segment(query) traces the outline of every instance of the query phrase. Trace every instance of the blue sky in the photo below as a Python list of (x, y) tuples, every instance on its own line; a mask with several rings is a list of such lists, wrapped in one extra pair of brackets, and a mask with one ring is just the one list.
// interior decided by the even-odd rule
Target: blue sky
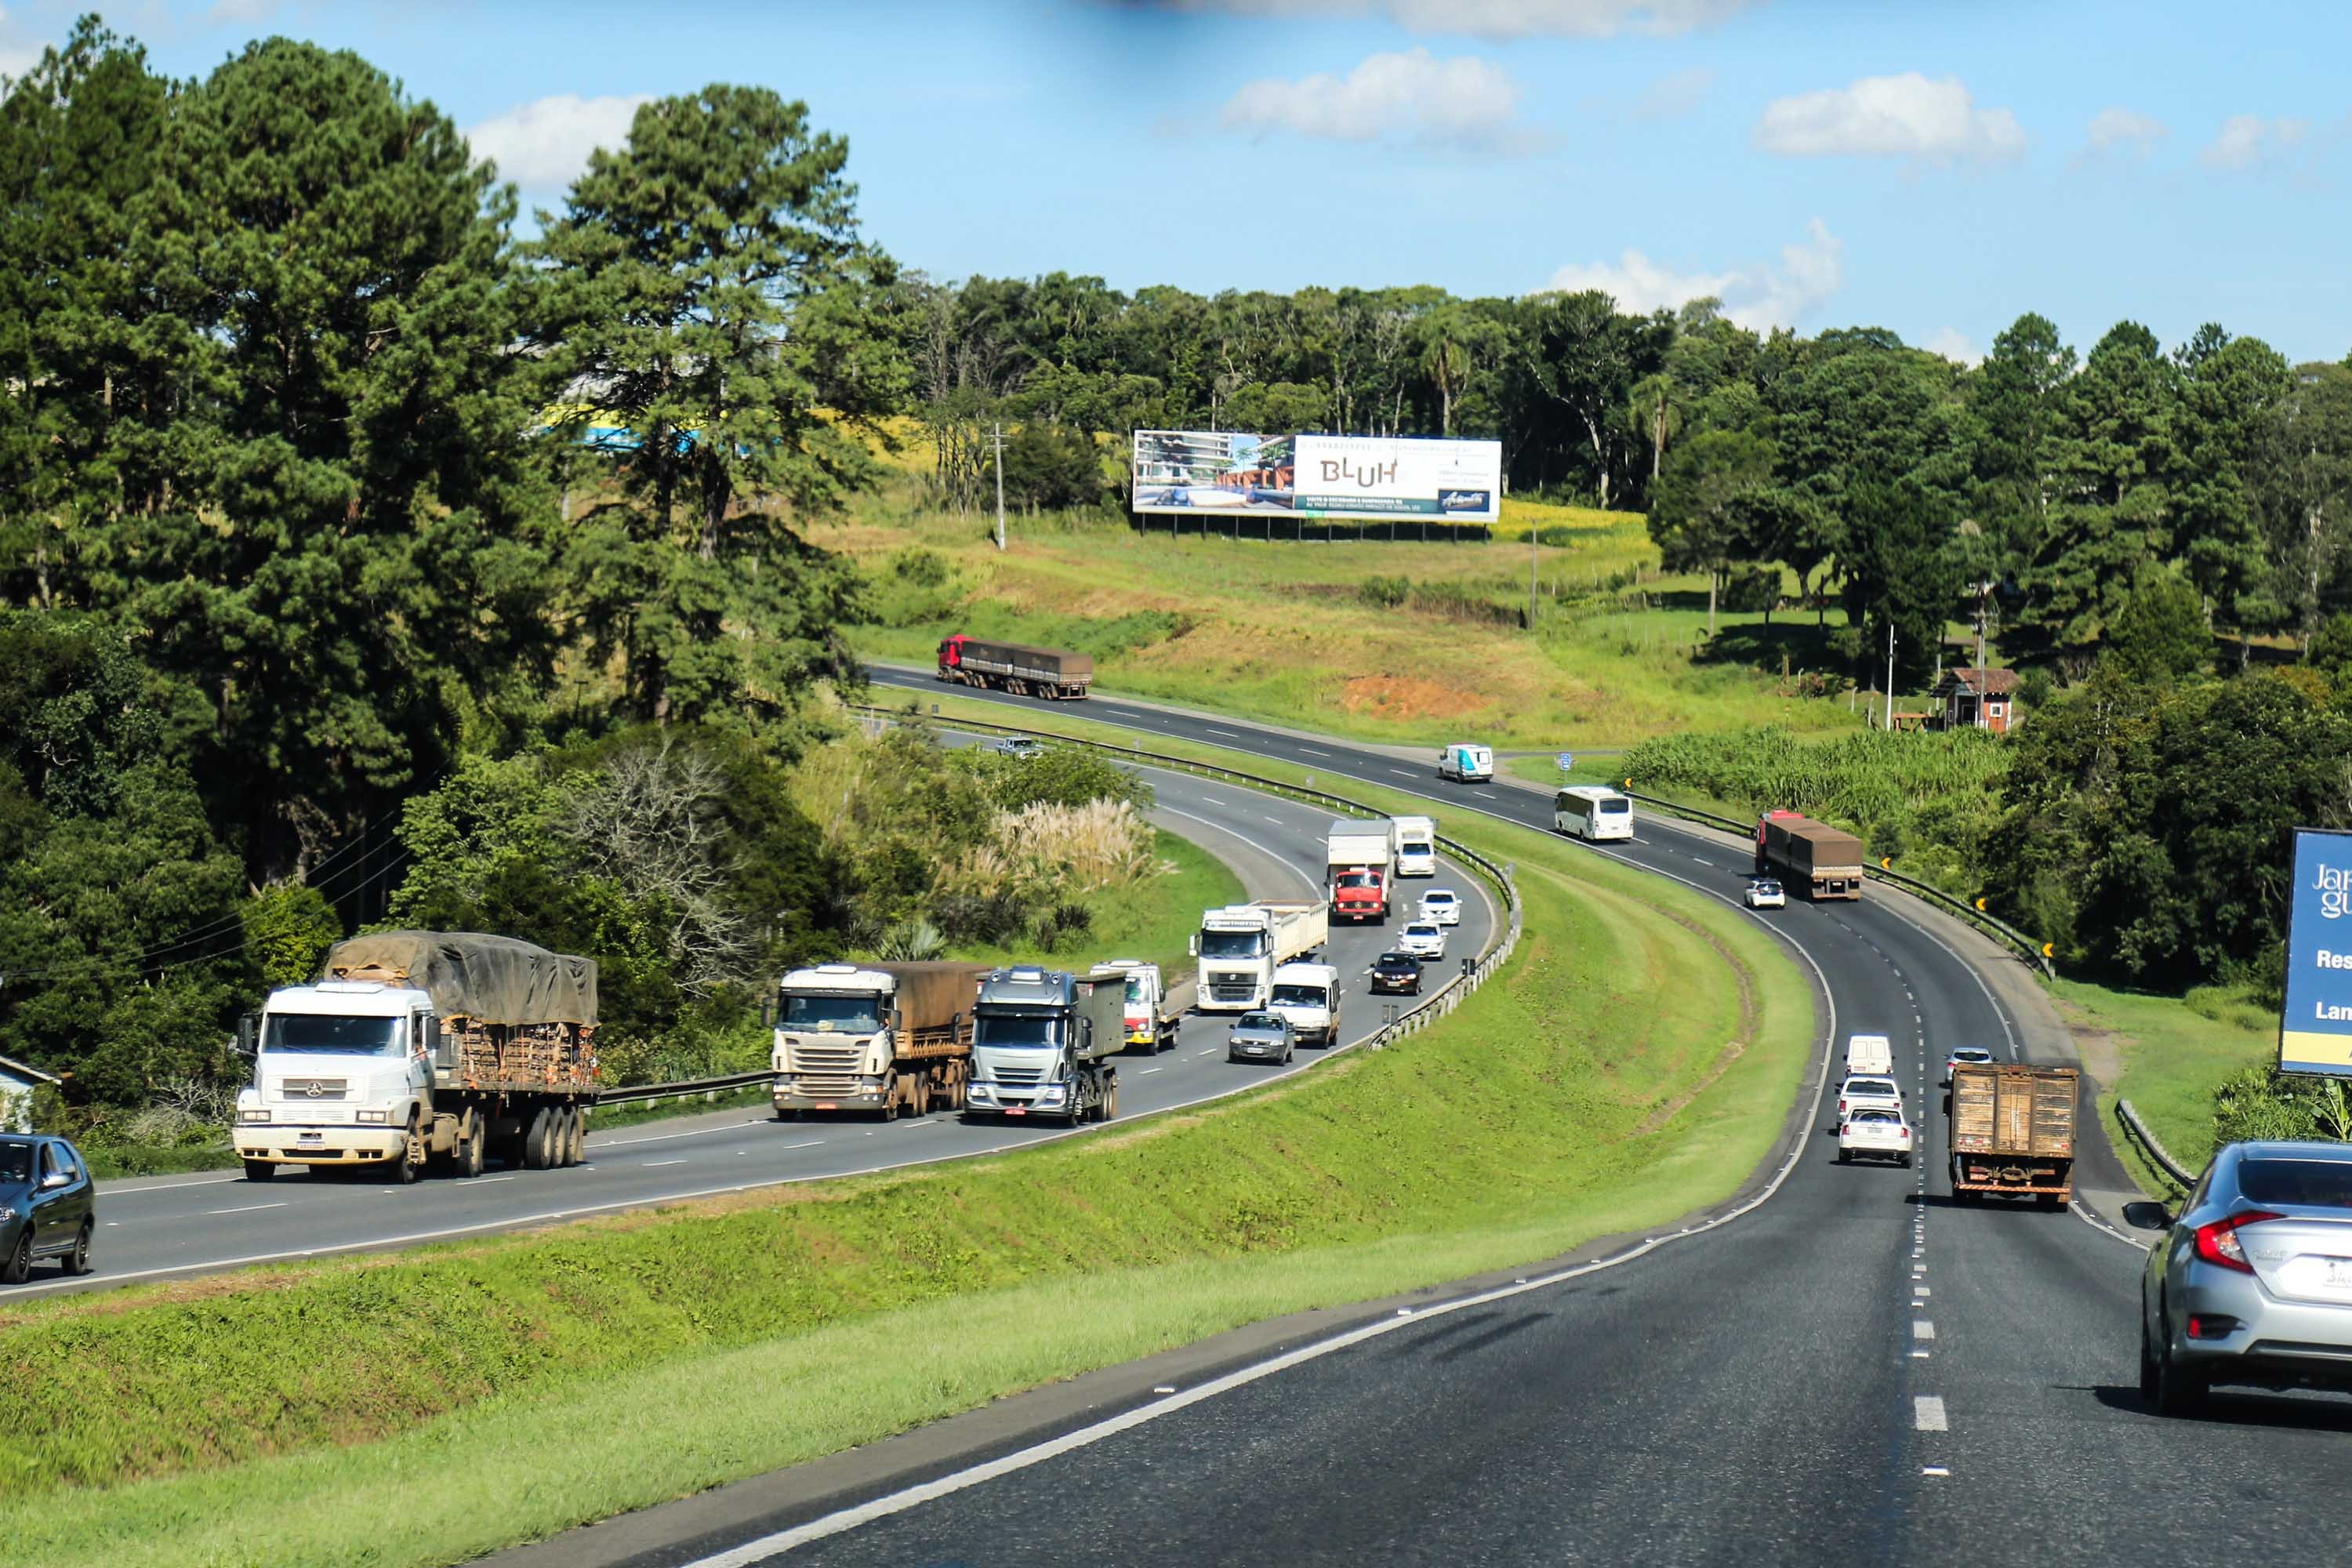
[[(2347, 173), (2352, 173), (2352, 6), (1902, 0), (1190, 0), (1172, 5), (1089, 0), (646, 5), (151, 3), (106, 14), (173, 74), (202, 74), (249, 37), (278, 32), (357, 50), (448, 111), (540, 204), (553, 205), (590, 146), (623, 133), (633, 100), (722, 79), (760, 82), (810, 102), (816, 123), (848, 136), (868, 237), (934, 276), (1089, 271), (1125, 289), (1160, 281), (1202, 289), (1432, 282), (1467, 295), (1599, 285), (1642, 308), (1716, 291), (1750, 325), (1882, 325), (1964, 358), (2025, 310), (2051, 316), (2081, 348), (2126, 317), (2175, 343), (2210, 319), (2304, 360), (2352, 350)], [(0, 18), (0, 71), (16, 68), (90, 1), (11, 0)]]

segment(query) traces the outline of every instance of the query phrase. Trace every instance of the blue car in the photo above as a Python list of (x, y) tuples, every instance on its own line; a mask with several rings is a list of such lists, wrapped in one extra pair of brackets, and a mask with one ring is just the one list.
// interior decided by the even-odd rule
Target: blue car
[(37, 1259), (57, 1259), (66, 1275), (86, 1275), (91, 1271), (91, 1246), (95, 1225), (94, 1188), (85, 1163), (68, 1140), (53, 1136), (0, 1133), (0, 1284), (23, 1284)]

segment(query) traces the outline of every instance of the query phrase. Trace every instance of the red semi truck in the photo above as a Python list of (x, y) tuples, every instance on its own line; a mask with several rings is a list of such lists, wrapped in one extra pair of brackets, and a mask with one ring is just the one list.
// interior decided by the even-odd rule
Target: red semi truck
[(978, 639), (955, 633), (938, 645), (936, 679), (1005, 690), (1019, 695), (1034, 695), (1051, 700), (1084, 700), (1093, 676), (1091, 655)]

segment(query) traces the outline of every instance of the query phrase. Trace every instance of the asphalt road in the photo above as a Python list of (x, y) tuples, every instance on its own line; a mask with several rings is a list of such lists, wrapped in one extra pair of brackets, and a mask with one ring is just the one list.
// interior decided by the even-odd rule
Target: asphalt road
[[(1999, 1203), (1959, 1208), (1947, 1195), (1939, 1081), (1944, 1051), (1963, 1044), (2016, 1056), (2015, 1026), (1958, 955), (1885, 903), (1864, 901), (1763, 914), (1822, 971), (1834, 1034), (1889, 1034), (1922, 1144), (1914, 1169), (1836, 1164), (1832, 1104), (1819, 1106), (1804, 1151), (1774, 1196), (1739, 1219), (1571, 1279), (1386, 1321), (1265, 1373), (1130, 1406), (1101, 1432), (1074, 1418), (1057, 1440), (967, 1468), (878, 1480), (871, 1492), (710, 1533), (683, 1504), (673, 1544), (628, 1561), (740, 1568), (781, 1558), (831, 1565), (1173, 1563), (1202, 1564), (1908, 1563), (2004, 1561), (2174, 1563), (2333, 1561), (2344, 1531), (2339, 1476), (2352, 1457), (2352, 1401), (2223, 1393), (2210, 1419), (2167, 1422), (2143, 1406), (2134, 1388), (2138, 1249), (2076, 1215)], [(1357, 777), (1518, 821), (1540, 819), (1547, 803), (1528, 792), (1449, 787), (1380, 752), (1097, 698), (1085, 716), (1313, 764), (1324, 778)], [(1625, 858), (1727, 895), (1747, 868), (1738, 848), (1646, 822)], [(928, 690), (928, 678), (877, 677)]]
[[(404, 1246), (734, 1191), (981, 1154), (1074, 1134), (1042, 1122), (966, 1122), (947, 1114), (881, 1123), (864, 1118), (777, 1123), (760, 1110), (652, 1122), (590, 1136), (588, 1162), (571, 1170), (492, 1170), (470, 1181), (432, 1177), (412, 1187), (289, 1169), (266, 1185), (226, 1173), (102, 1184), (98, 1202), (97, 1273), (70, 1281), (44, 1270), (0, 1298), (88, 1289), (320, 1253)], [(1237, 866), (1251, 897), (1301, 897), (1320, 891), (1328, 811), (1160, 770), (1139, 770), (1154, 786), (1160, 823)], [(1220, 1016), (1187, 1017), (1172, 1051), (1118, 1058), (1122, 1117), (1198, 1102), (1312, 1067), (1331, 1053), (1302, 1048), (1290, 1068), (1227, 1062)], [(1342, 1050), (1379, 1027), (1384, 1003), (1410, 1006), (1412, 999), (1368, 995), (1362, 973), (1402, 921), (1393, 914), (1388, 927), (1334, 927), (1328, 955), (1343, 974)], [(1407, 897), (1429, 886), (1452, 886), (1464, 899), (1463, 922), (1450, 933), (1448, 959), (1428, 966), (1427, 989), (1485, 947), (1497, 913), (1480, 879), (1449, 860), (1434, 879), (1402, 882)]]

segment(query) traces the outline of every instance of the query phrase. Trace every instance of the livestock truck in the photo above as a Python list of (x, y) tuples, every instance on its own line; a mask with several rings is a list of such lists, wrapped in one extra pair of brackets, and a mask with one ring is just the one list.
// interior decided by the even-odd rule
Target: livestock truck
[(1265, 1006), (1276, 969), (1323, 947), (1328, 941), (1329, 906), (1319, 900), (1262, 900), (1249, 904), (1207, 910), (1191, 945), (1200, 963), (1194, 1005), (1201, 1012), (1244, 1012)]
[(1099, 981), (1117, 979), (1123, 986), (1123, 1026), (1128, 1047), (1152, 1055), (1176, 1045), (1183, 1011), (1171, 1004), (1160, 966), (1132, 959), (1115, 959), (1097, 965), (1087, 978)]
[(773, 1042), (772, 1100), (777, 1121), (791, 1121), (812, 1112), (872, 1111), (883, 1119), (961, 1109), (971, 1052), (971, 1013), (980, 978), (990, 967), (978, 963), (830, 963), (788, 973), (780, 981)]
[(1958, 1201), (1976, 1202), (1987, 1194), (2034, 1196), (2042, 1207), (2060, 1207), (2071, 1201), (2078, 1082), (2076, 1068), (1997, 1063), (1958, 1063), (1951, 1068), (1951, 1085), (1947, 1100), (1951, 1189)]
[(1085, 1121), (1108, 1121), (1117, 1114), (1117, 1074), (1108, 1059), (1126, 1047), (1124, 973), (1083, 976), (1026, 965), (992, 971), (980, 981), (974, 1005), (975, 1032), (966, 1114), (973, 1116), (1053, 1117), (1074, 1128)]
[(1864, 879), (1864, 847), (1856, 836), (1790, 811), (1776, 810), (1759, 818), (1755, 842), (1755, 868), (1757, 876), (1777, 875), (1785, 886), (1811, 900), (1859, 900)]
[(1055, 700), (1085, 699), (1094, 673), (1091, 656), (1070, 651), (976, 639), (961, 633), (943, 638), (937, 650), (936, 679)]
[(1359, 922), (1385, 923), (1397, 873), (1393, 823), (1388, 819), (1334, 819), (1327, 831), (1327, 895), (1333, 919)]
[(511, 938), (477, 933), (399, 931), (350, 939), (331, 948), (317, 982), (274, 990), (265, 1004), (254, 1039), (254, 1082), (239, 1093), (234, 1144), (248, 1180), (270, 1181), (281, 1164), (383, 1166), (391, 1179), (414, 1183), (430, 1163), (463, 1178), (480, 1174), (488, 1158), (535, 1169), (579, 1163), (595, 1093), (596, 964)]

